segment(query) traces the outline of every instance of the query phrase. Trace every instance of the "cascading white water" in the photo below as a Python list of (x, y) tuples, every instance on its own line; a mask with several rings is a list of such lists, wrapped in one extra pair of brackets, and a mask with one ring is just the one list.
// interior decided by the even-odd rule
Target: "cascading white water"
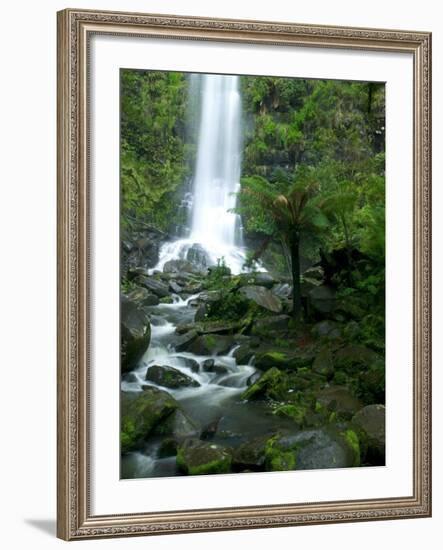
[(239, 190), (241, 153), (240, 142), (241, 104), (237, 76), (203, 75), (201, 118), (194, 186), (194, 201), (191, 232), (191, 240), (200, 243), (209, 251), (226, 252), (230, 247), (241, 246), (239, 231), (239, 216), (232, 211), (236, 204), (236, 194)]
[(200, 245), (210, 264), (216, 264), (219, 259), (223, 258), (226, 265), (235, 273), (241, 273), (245, 259), (241, 231), (241, 223), (239, 215), (232, 211), (236, 205), (236, 195), (240, 187), (241, 151), (241, 101), (238, 76), (205, 74), (196, 77), (201, 90), (200, 113), (200, 123), (197, 147), (197, 155), (194, 173), (193, 202), (189, 238), (165, 244), (160, 251), (160, 259), (156, 269), (162, 269), (165, 263), (172, 259), (186, 259), (191, 248)]

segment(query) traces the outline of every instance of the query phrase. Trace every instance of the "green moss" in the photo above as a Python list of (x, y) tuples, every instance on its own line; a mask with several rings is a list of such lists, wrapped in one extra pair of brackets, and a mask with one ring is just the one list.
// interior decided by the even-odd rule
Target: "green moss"
[(316, 400), (314, 409), (316, 413), (322, 413), (324, 410), (324, 408), (322, 404), (318, 401), (317, 402)]
[(167, 296), (160, 298), (159, 302), (163, 304), (172, 304), (173, 302), (173, 298), (170, 296)]
[(349, 429), (342, 433), (342, 437), (343, 436), (349, 448), (350, 448), (354, 455), (353, 466), (360, 466), (360, 446), (359, 439), (355, 431)]
[(292, 419), (296, 423), (298, 427), (302, 427), (304, 425), (305, 419), (307, 413), (307, 409), (302, 405), (291, 404), (288, 404), (277, 407), (273, 413), (280, 416), (286, 416)]
[[(206, 449), (204, 449), (199, 453), (199, 449), (195, 450), (196, 454), (201, 456), (196, 457), (184, 448), (179, 448), (176, 457), (176, 463), (179, 470), (189, 475), (200, 475), (226, 473), (230, 471), (231, 465), (231, 456), (225, 452), (211, 453)], [(205, 461), (205, 455), (209, 459)]]
[(265, 446), (265, 466), (267, 471), (287, 471), (296, 469), (296, 448), (281, 449), (275, 444), (280, 436), (278, 434), (268, 440)]

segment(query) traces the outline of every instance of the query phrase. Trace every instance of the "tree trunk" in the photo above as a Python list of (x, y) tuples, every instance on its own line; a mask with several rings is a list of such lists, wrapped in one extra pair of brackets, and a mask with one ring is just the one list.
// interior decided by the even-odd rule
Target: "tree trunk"
[(291, 268), (293, 284), (293, 312), (292, 312), (294, 319), (300, 319), (301, 313), (301, 296), (300, 273), (300, 255), (299, 251), (300, 247), (300, 238), (298, 232), (293, 238), (290, 245), (291, 259)]

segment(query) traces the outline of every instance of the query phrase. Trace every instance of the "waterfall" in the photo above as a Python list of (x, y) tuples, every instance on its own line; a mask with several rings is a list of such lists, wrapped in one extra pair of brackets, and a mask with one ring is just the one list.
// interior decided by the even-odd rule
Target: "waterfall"
[(240, 246), (239, 216), (231, 211), (236, 206), (236, 194), (239, 190), (241, 154), (240, 132), (241, 118), (241, 100), (238, 88), (239, 76), (203, 75), (201, 115), (194, 183), (194, 196), (191, 232), (191, 240), (199, 243), (208, 251), (228, 252), (231, 247)]
[(200, 262), (204, 265), (215, 265), (221, 257), (234, 274), (242, 271), (245, 258), (245, 253), (242, 241), (242, 232), (240, 216), (232, 211), (236, 205), (236, 195), (240, 188), (241, 152), (241, 101), (238, 76), (205, 74), (193, 76), (192, 87), (200, 89), (199, 106), (199, 127), (196, 159), (194, 168), (192, 210), (189, 222), (189, 237), (164, 244), (160, 252), (160, 260), (155, 269), (161, 269), (169, 259), (186, 259)]

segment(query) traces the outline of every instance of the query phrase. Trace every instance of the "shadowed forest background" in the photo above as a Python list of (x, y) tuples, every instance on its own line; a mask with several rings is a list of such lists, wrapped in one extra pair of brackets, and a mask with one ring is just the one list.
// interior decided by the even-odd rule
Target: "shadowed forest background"
[(197, 241), (161, 263), (162, 253), (180, 240), (192, 238), (191, 219), (199, 197), (195, 192), (196, 165), (201, 154), (202, 96), (205, 92), (200, 80), (181, 73), (121, 70), (121, 348), (122, 380), (121, 427), (122, 477), (139, 477), (384, 465), (385, 336), (385, 87), (378, 83), (308, 80), (274, 77), (235, 77), (241, 102), (239, 180), (232, 213), (238, 221), (241, 240), (242, 268), (235, 270), (223, 254), (215, 258)]

